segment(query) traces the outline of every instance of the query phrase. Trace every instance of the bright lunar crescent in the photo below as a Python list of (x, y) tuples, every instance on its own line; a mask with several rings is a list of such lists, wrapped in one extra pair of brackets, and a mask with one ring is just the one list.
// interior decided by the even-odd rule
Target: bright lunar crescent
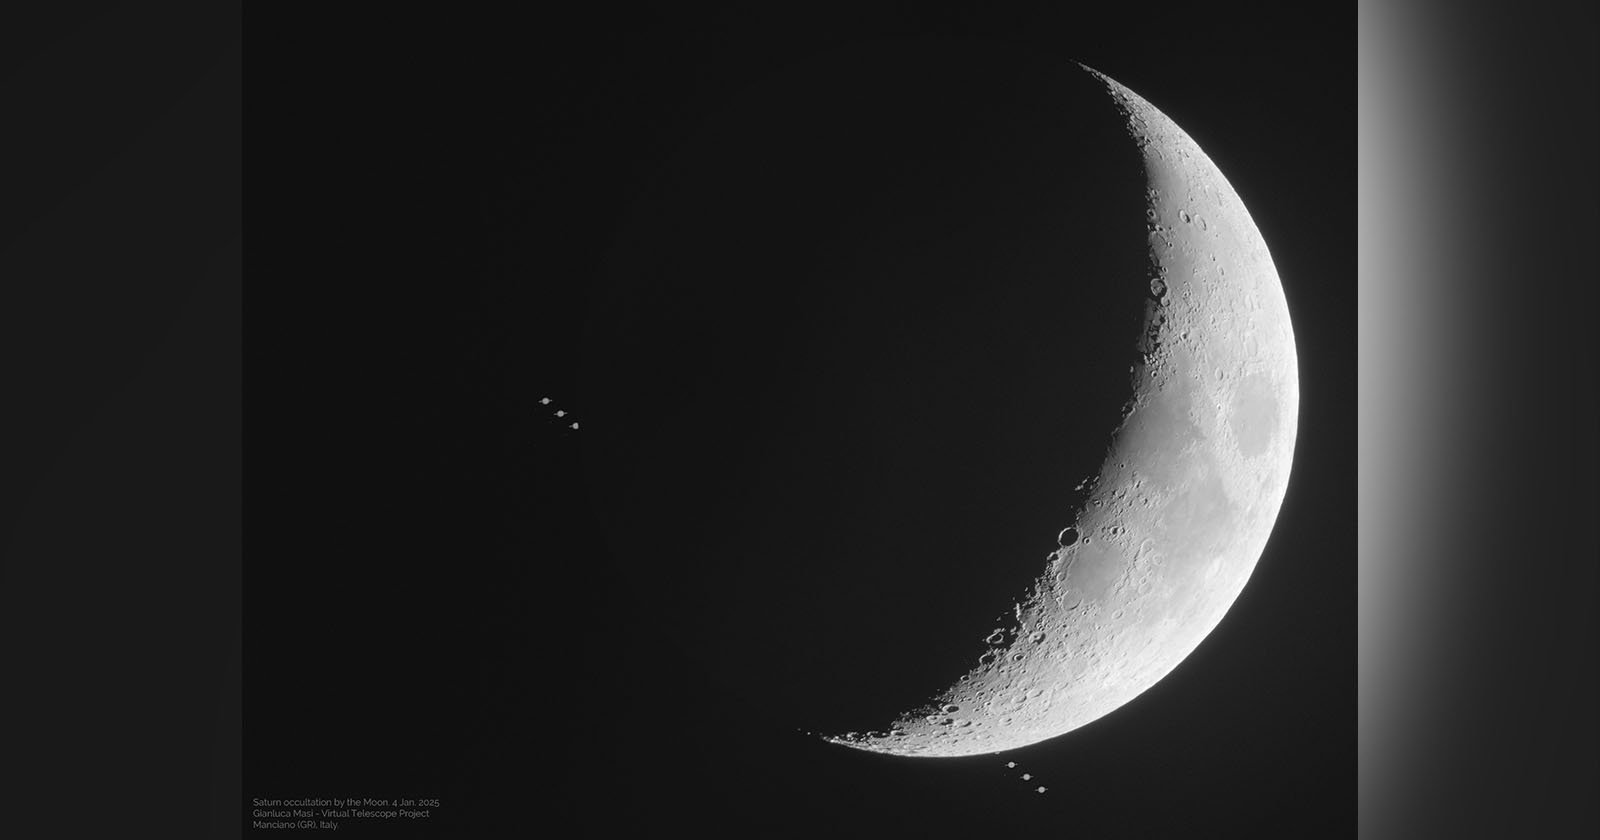
[(1219, 623), (1244, 587), (1268, 540), (1289, 479), (1297, 424), (1298, 384), (1295, 347), (1285, 296), (1263, 238), (1234, 190), (1198, 145), (1165, 115), (1116, 81), (1089, 69), (1106, 87), (1142, 152), (1146, 176), (1149, 274), (1128, 281), (1149, 284), (1151, 296), (1131, 378), (1132, 392), (1100, 470), (1042, 574), (989, 637), (969, 674), (880, 731), (832, 736), (827, 740), (861, 749), (908, 756), (958, 757), (1023, 747), (1072, 731), (1126, 704), (1176, 668)]

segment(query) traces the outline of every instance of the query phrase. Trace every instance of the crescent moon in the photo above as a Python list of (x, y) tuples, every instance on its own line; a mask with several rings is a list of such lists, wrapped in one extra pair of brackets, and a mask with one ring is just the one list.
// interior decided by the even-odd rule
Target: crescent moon
[(870, 751), (920, 757), (958, 757), (1020, 748), (1073, 731), (1125, 705), (1175, 669), (1213, 631), (1244, 588), (1268, 540), (1284, 496), (1293, 460), (1299, 394), (1295, 345), (1285, 296), (1264, 240), (1239, 197), (1212, 161), (1182, 129), (1144, 99), (1105, 75), (1083, 67), (1103, 84), (1142, 153), (1145, 169), (1150, 270), (1136, 281), (1150, 285), (1150, 297), (1131, 375), (1132, 393), (1097, 477), (1084, 487), (1086, 497), (1027, 593), (986, 639), (971, 671), (927, 702), (878, 731), (825, 736), (830, 742)]

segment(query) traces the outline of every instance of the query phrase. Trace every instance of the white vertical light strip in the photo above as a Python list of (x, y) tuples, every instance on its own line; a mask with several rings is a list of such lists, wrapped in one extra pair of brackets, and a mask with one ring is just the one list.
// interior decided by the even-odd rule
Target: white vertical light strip
[(1595, 172), (1595, 30), (1586, 4), (1527, 3), (1517, 6), (1361, 0), (1358, 12), (1358, 290), (1359, 806), (1362, 837), (1473, 836), (1591, 836), (1574, 826), (1592, 827), (1593, 740), (1595, 568), (1594, 353), (1589, 305), (1594, 302)]
[(1393, 820), (1395, 779), (1406, 775), (1404, 737), (1409, 731), (1405, 661), (1417, 659), (1424, 644), (1417, 627), (1399, 627), (1405, 604), (1416, 600), (1416, 571), (1404, 558), (1417, 556), (1416, 530), (1407, 529), (1407, 520), (1418, 515), (1413, 501), (1422, 497), (1419, 479), (1427, 459), (1416, 427), (1428, 420), (1407, 409), (1408, 391), (1425, 381), (1429, 360), (1407, 336), (1407, 325), (1415, 319), (1429, 270), (1416, 262), (1427, 191), (1429, 158), (1417, 149), (1416, 109), (1423, 98), (1415, 61), (1408, 69), (1399, 18), (1405, 13), (1395, 5), (1363, 0), (1359, 7), (1358, 116), (1358, 563), (1358, 712), (1360, 822), (1364, 838)]

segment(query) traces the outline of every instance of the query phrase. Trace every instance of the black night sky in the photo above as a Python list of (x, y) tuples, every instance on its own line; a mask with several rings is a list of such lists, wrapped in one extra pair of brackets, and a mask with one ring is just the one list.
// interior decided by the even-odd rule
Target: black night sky
[[(558, 836), (957, 837), (1043, 830), (1080, 837), (1334, 837), (1353, 833), (1355, 764), (1355, 17), (1349, 6), (1281, 4), (1262, 14), (1191, 3), (1090, 12), (1067, 3), (991, 12), (855, 4), (849, 11), (552, 9), (512, 17), (442, 8), (252, 14), (246, 95), (250, 243), (245, 311), (245, 796), (439, 797), (436, 816), (370, 836), (492, 837), (547, 823)], [(1059, 503), (1047, 490), (1086, 477), (1097, 451), (1037, 451), (1061, 417), (1102, 431), (1111, 391), (1088, 362), (1073, 382), (1034, 346), (1094, 363), (1100, 337), (1136, 316), (1136, 303), (1089, 281), (1138, 256), (1143, 230), (1119, 240), (1114, 220), (1141, 210), (1131, 148), (1087, 174), (1048, 166), (1118, 147), (1100, 128), (1049, 122), (1050, 78), (1077, 59), (1146, 96), (1197, 139), (1243, 197), (1273, 253), (1295, 323), (1302, 391), (1295, 470), (1277, 527), (1248, 587), (1217, 631), (1173, 674), (1117, 713), (1061, 738), (1001, 756), (918, 762), (843, 751), (797, 731), (894, 710), (913, 674), (931, 691), (952, 665), (942, 640), (969, 638), (1018, 594), (1049, 548)], [(1027, 250), (1056, 222), (1108, 231), (1071, 259)], [(1031, 203), (1059, 188), (1083, 191), (1071, 219)], [(956, 288), (976, 271), (1004, 302)], [(783, 109), (758, 97), (773, 86), (802, 92)], [(1058, 149), (1028, 140), (1032, 128), (1066, 139)]]
[[(0, 659), (5, 675), (0, 834), (25, 837), (278, 837), (287, 829), (253, 825), (255, 800), (413, 800), (427, 818), (342, 818), (338, 834), (372, 837), (1594, 837), (1597, 663), (1600, 383), (1593, 332), (1600, 57), (1595, 3), (1085, 4), (614, 5), (174, 3), (9, 4), (0, 9), (0, 99), (7, 103), (0, 236), (0, 362), (8, 420), (0, 509)], [(1140, 161), (1106, 100), (1071, 62), (1103, 70), (1177, 121), (1225, 173), (1269, 245), (1293, 318), (1301, 394), (1293, 473), (1274, 532), (1242, 595), (1197, 650), (1150, 690), (1082, 729), (1001, 756), (909, 760), (838, 748), (806, 733), (879, 729), (966, 671), (1001, 613), (1025, 594), (1084, 493), (1127, 398), (1133, 340), (1148, 302)], [(1150, 467), (1159, 433), (1122, 452)]]

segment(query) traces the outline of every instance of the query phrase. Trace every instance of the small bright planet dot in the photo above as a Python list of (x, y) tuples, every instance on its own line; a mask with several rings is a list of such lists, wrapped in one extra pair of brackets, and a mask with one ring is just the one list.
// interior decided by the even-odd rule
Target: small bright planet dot
[(548, 405), (552, 400), (548, 397), (544, 397), (539, 401), (543, 405)]
[(571, 428), (575, 430), (579, 428), (579, 423), (575, 422), (571, 424)]
[(1044, 786), (1039, 786), (1036, 790), (1037, 793), (1042, 794), (1046, 792), (1047, 788)]
[(1031, 780), (1031, 774), (1024, 773), (1021, 777), (1023, 781)]
[(556, 417), (564, 417), (566, 413), (562, 410), (558, 410), (554, 413)]
[(1006, 767), (1009, 768), (1015, 768), (1017, 764), (1013, 761), (1014, 762), (1007, 762)]

